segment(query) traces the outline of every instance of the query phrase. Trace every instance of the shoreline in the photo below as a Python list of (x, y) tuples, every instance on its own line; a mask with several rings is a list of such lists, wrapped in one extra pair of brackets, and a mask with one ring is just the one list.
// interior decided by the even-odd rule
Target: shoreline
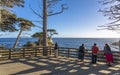
[[(102, 38), (104, 39), (100, 38), (101, 39), (97, 38), (89, 38), (91, 39), (85, 38), (53, 38), (53, 42), (58, 42), (58, 45), (61, 47), (66, 47), (70, 48), (68, 47), (75, 48), (79, 48), (79, 46), (83, 43), (84, 43), (86, 48), (88, 49), (92, 49), (91, 48), (93, 44), (93, 43), (97, 43), (98, 47), (99, 45), (100, 50), (102, 50), (104, 46), (105, 43), (110, 43), (111, 45), (111, 43), (116, 41), (119, 39)], [(10, 39), (12, 38), (7, 38), (1, 39), (0, 37), (0, 44), (5, 44), (3, 45), (7, 48), (12, 48), (15, 41), (15, 38)], [(21, 38), (19, 41), (18, 46), (16, 47), (20, 48), (24, 46), (23, 45), (30, 41), (33, 42), (37, 41), (37, 39), (35, 38)]]

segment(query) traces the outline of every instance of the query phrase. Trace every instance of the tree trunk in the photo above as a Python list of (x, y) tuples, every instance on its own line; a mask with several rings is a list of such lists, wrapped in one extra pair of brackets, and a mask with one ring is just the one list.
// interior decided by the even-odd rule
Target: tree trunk
[(21, 32), (22, 34), (22, 28), (19, 33), (15, 42), (13, 48), (17, 48), (16, 47), (20, 38)]
[(120, 53), (120, 37), (118, 43), (119, 41), (118, 45), (119, 43), (118, 47), (119, 45), (119, 51)]
[(47, 56), (48, 55), (47, 44), (47, 0), (43, 0), (43, 56)]
[(38, 42), (40, 48), (41, 45), (41, 38), (40, 36)]

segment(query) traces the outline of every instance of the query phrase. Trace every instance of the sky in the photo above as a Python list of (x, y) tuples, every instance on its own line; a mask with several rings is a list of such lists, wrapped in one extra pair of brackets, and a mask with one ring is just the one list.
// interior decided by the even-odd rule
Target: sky
[[(106, 16), (105, 18), (102, 13), (97, 11), (101, 8), (103, 8), (103, 5), (97, 2), (100, 0), (62, 0), (62, 2), (58, 3), (57, 7), (53, 9), (56, 11), (59, 11), (60, 9), (59, 5), (63, 3), (69, 8), (62, 13), (57, 15), (51, 16), (48, 17), (48, 29), (55, 29), (58, 33), (58, 35), (54, 35), (53, 37), (65, 37), (82, 38), (119, 38), (120, 36), (117, 32), (113, 31), (103, 30), (99, 30), (99, 31), (96, 29), (101, 29), (97, 26), (103, 25), (109, 22)], [(29, 7), (29, 5), (36, 11), (40, 13), (42, 13), (40, 8), (42, 8), (41, 3), (42, 0), (25, 0), (25, 4), (24, 8), (18, 7), (16, 7), (12, 9), (15, 14), (19, 17), (21, 17), (27, 19), (31, 21), (36, 25), (42, 27), (42, 26), (41, 22), (34, 22), (37, 21), (42, 21), (39, 17), (34, 14)], [(22, 37), (29, 37), (36, 32), (41, 32), (42, 30), (41, 28), (35, 27), (30, 29), (32, 30), (31, 31), (27, 31), (23, 32)], [(19, 32), (14, 32), (10, 33), (10, 34), (6, 32), (8, 35), (0, 36), (1, 37), (16, 37), (18, 33)], [(4, 33), (0, 33), (3, 34), (5, 34)]]

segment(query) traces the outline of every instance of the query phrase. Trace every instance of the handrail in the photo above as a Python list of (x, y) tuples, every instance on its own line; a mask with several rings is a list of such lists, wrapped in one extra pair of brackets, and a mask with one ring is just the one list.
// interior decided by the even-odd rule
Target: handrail
[[(64, 56), (69, 58), (70, 57), (74, 58), (78, 58), (78, 49), (76, 48), (66, 48), (60, 47), (59, 50), (59, 54), (60, 56)], [(114, 62), (116, 62), (120, 63), (120, 52), (115, 51), (111, 51), (113, 52)], [(105, 58), (104, 53), (101, 49), (98, 53), (98, 61), (105, 61)], [(87, 58), (91, 59), (92, 55), (92, 54), (91, 50), (86, 49), (85, 52), (85, 58)]]
[[(16, 48), (6, 49), (4, 48), (0, 49), (0, 60), (8, 59), (21, 58), (28, 58), (40, 56), (43, 54), (43, 47), (29, 47), (25, 48)], [(58, 52), (59, 56), (64, 56), (70, 58), (70, 57), (75, 58), (79, 57), (78, 56), (78, 48), (73, 48), (59, 47)], [(120, 52), (113, 51), (113, 54), (115, 62), (120, 62)], [(104, 55), (103, 51), (99, 51), (98, 56), (98, 60), (101, 61), (105, 61)], [(48, 51), (48, 55), (54, 55), (54, 47), (49, 46), (47, 47)], [(88, 48), (85, 52), (85, 58), (91, 58), (91, 54), (92, 56), (91, 51), (92, 50), (88, 50)]]

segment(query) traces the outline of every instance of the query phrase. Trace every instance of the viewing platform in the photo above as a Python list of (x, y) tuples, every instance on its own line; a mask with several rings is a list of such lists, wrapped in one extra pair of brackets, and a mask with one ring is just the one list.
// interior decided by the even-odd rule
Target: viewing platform
[(0, 75), (120, 75), (120, 64), (116, 63), (118, 64), (114, 63), (112, 67), (108, 67), (105, 62), (97, 62), (97, 64), (91, 64), (91, 60), (84, 59), (86, 60), (83, 62), (80, 61), (76, 59), (63, 57), (54, 58), (53, 56), (44, 57), (42, 56), (38, 56), (40, 57), (35, 57), (27, 59), (15, 59), (0, 61)]
[(113, 53), (115, 62), (114, 63), (111, 67), (107, 66), (102, 52), (99, 52), (98, 59), (98, 60), (97, 64), (91, 64), (91, 53), (90, 51), (86, 51), (85, 55), (85, 59), (84, 62), (81, 62), (81, 61), (77, 59), (77, 50), (79, 49), (71, 48), (62, 48), (64, 47), (59, 48), (59, 56), (58, 58), (54, 58), (54, 54), (53, 49), (54, 49), (53, 47), (49, 47), (48, 50), (48, 56), (42, 56), (42, 48), (25, 48), (7, 49), (0, 49), (0, 55), (1, 53), (0, 62), (0, 75), (120, 75), (120, 56), (119, 52), (115, 52)]

